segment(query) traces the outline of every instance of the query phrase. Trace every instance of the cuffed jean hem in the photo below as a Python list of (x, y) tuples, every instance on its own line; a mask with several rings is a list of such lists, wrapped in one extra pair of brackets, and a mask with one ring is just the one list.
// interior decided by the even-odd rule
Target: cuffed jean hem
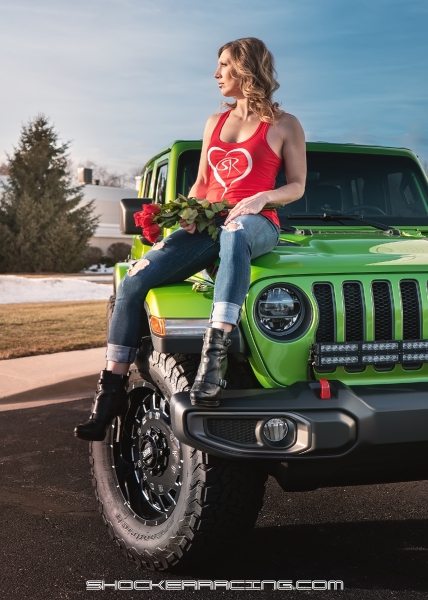
[(241, 307), (237, 304), (226, 302), (214, 302), (213, 305), (210, 318), (210, 323), (214, 322), (218, 322), (227, 323), (236, 326), (239, 321), (241, 313)]
[(107, 343), (107, 347), (106, 356), (106, 360), (116, 362), (133, 364), (136, 354), (138, 348), (124, 346)]

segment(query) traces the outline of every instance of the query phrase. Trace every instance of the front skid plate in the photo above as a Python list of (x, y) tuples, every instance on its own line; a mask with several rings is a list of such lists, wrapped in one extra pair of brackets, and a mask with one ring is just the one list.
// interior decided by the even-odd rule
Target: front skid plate
[[(257, 389), (230, 391), (222, 391), (219, 407), (211, 409), (192, 406), (188, 392), (176, 393), (171, 400), (171, 418), (173, 430), (180, 442), (217, 456), (240, 459), (259, 459), (279, 461), (304, 461), (311, 459), (350, 457), (356, 458), (370, 448), (392, 446), (396, 448), (408, 448), (413, 444), (428, 443), (428, 384), (422, 383), (401, 385), (355, 386), (351, 388), (340, 382), (331, 380), (332, 398), (326, 400), (320, 399), (317, 387), (313, 382), (298, 382), (286, 388), (278, 389)], [(264, 423), (274, 417), (284, 418), (297, 429), (296, 443), (281, 448), (276, 444), (269, 444), (260, 433)], [(224, 418), (251, 427), (254, 423), (255, 435), (253, 440), (234, 440), (230, 434), (224, 437), (212, 433), (211, 423), (225, 423)], [(299, 438), (299, 426), (302, 433)]]

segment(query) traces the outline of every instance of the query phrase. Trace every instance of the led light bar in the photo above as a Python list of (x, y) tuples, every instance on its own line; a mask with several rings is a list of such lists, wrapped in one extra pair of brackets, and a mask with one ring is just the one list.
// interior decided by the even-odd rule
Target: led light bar
[(402, 345), (403, 350), (428, 350), (428, 341), (404, 341), (403, 340)]
[(320, 358), (320, 366), (338, 365), (355, 364), (359, 364), (359, 356), (355, 355), (356, 356), (328, 356)]
[(339, 343), (337, 344), (320, 344), (320, 348), (322, 353), (338, 352), (355, 352), (359, 350), (358, 343), (352, 344), (348, 343), (344, 344)]
[(392, 341), (388, 341), (371, 342), (361, 341), (357, 342), (319, 343), (312, 344), (311, 349), (311, 364), (316, 367), (333, 366), (359, 365), (361, 366), (383, 364), (428, 363), (428, 340)]
[(374, 352), (379, 351), (398, 350), (399, 346), (399, 342), (372, 342), (368, 343), (362, 343), (361, 347), (363, 351), (367, 351)]
[(388, 363), (399, 363), (399, 354), (388, 354), (386, 355), (362, 355), (362, 362), (365, 364)]
[(403, 352), (403, 361), (406, 362), (428, 362), (428, 353), (420, 353), (404, 354)]

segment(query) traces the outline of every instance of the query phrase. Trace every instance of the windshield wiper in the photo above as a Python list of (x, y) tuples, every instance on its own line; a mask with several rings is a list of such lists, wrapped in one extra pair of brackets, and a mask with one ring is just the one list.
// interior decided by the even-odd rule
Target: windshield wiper
[(292, 220), (321, 220), (325, 222), (335, 221), (341, 223), (342, 220), (348, 220), (357, 221), (365, 225), (368, 225), (374, 228), (384, 231), (390, 235), (401, 235), (400, 229), (396, 229), (384, 224), (366, 219), (359, 215), (346, 214), (340, 213), (328, 213), (308, 214), (293, 214), (287, 215), (287, 219)]

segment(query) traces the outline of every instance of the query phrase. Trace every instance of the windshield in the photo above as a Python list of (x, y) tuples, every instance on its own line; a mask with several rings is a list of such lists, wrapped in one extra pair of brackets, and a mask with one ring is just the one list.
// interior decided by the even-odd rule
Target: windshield
[[(283, 227), (297, 226), (298, 220), (288, 220), (286, 215), (293, 214), (343, 213), (355, 214), (390, 225), (428, 226), (428, 192), (427, 185), (414, 161), (408, 157), (367, 154), (320, 152), (312, 151), (307, 153), (308, 163), (308, 170), (305, 193), (302, 198), (279, 209), (278, 214)], [(286, 183), (284, 172), (279, 173), (275, 187), (279, 187)], [(304, 225), (320, 225), (320, 221), (313, 221), (304, 220)], [(346, 221), (345, 226), (355, 226), (355, 221)]]
[(178, 161), (176, 190), (177, 194), (181, 194), (187, 196), (192, 186), (196, 180), (197, 176), (201, 152), (200, 150), (186, 150), (180, 154)]
[[(358, 214), (368, 219), (392, 226), (428, 226), (428, 192), (427, 185), (416, 163), (408, 157), (367, 154), (307, 151), (308, 170), (305, 195), (300, 199), (277, 210), (283, 227), (298, 226), (298, 220), (288, 220), (287, 215), (292, 214), (339, 213)], [(177, 174), (177, 192), (186, 196), (197, 176), (200, 154), (200, 150), (186, 150), (179, 156)], [(282, 169), (276, 180), (276, 188), (287, 183)], [(301, 225), (323, 225), (318, 221), (305, 221)], [(345, 221), (344, 226), (355, 226), (355, 221)], [(331, 227), (340, 223), (328, 223)]]

